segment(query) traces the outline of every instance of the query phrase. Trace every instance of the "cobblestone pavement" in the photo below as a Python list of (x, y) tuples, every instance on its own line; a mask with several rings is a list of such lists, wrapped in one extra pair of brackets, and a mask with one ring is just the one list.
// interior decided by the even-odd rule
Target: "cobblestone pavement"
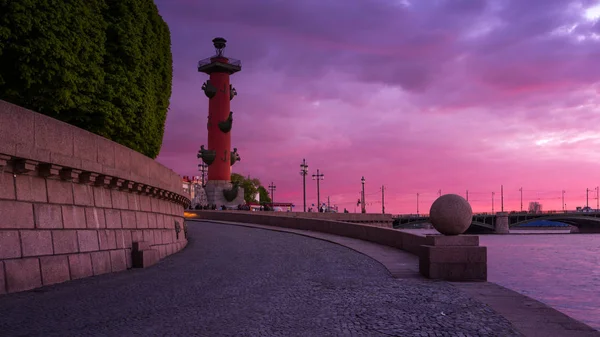
[(473, 300), (448, 283), (414, 279), (393, 279), (382, 265), (359, 253), (335, 244), (292, 234), (213, 223), (189, 223), (191, 238), (186, 249), (145, 270), (133, 270), (70, 282), (34, 291), (0, 297), (0, 336), (243, 336), (519, 336), (506, 320), (482, 304)]

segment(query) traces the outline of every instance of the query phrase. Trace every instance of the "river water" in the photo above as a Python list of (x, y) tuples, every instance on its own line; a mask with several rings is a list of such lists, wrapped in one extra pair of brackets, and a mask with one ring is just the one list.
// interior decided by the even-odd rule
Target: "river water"
[(536, 234), (534, 235), (480, 235), (480, 244), (488, 247), (488, 280), (538, 300), (572, 317), (600, 330), (600, 234)]
[[(488, 247), (488, 280), (540, 301), (600, 331), (600, 234), (554, 234), (560, 231), (546, 231), (537, 229), (530, 231), (518, 230), (519, 234), (499, 235), (480, 235), (480, 245)], [(440, 234), (434, 229), (408, 229), (407, 231), (422, 234)], [(522, 234), (528, 232), (536, 234)]]

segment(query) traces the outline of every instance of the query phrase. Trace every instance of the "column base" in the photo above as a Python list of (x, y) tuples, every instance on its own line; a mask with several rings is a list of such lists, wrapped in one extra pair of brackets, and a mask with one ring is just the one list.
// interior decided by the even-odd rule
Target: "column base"
[(196, 189), (194, 190), (194, 194), (195, 196), (191, 202), (191, 208), (194, 209), (198, 206), (203, 207), (208, 205), (208, 202), (206, 193), (204, 188), (199, 185), (193, 187)]
[(227, 201), (223, 192), (224, 190), (228, 190), (232, 188), (232, 184), (230, 181), (222, 180), (212, 180), (207, 182), (204, 189), (206, 194), (206, 198), (208, 205), (216, 205), (217, 209), (220, 209), (223, 205), (228, 208), (232, 208), (237, 209), (237, 206), (245, 204), (244, 195), (244, 189), (240, 187), (238, 189), (238, 193), (234, 200), (230, 201)]
[(473, 245), (473, 240), (464, 240), (469, 236), (458, 236), (448, 237), (441, 236), (434, 238), (437, 240), (429, 240), (429, 245), (423, 245), (420, 247), (419, 264), (420, 273), (424, 276), (431, 279), (439, 279), (449, 281), (487, 281), (487, 247)]

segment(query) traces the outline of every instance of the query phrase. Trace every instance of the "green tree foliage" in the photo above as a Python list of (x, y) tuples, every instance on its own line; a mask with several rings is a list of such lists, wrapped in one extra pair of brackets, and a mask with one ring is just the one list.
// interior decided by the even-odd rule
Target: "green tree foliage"
[(0, 94), (0, 98), (13, 103), (53, 117), (113, 140), (153, 158), (160, 152), (171, 90), (172, 74), (172, 58), (170, 50), (170, 32), (152, 0), (0, 0)]
[(231, 182), (238, 185), (244, 189), (244, 199), (247, 203), (252, 202), (257, 202), (256, 198), (256, 194), (259, 193), (259, 197), (261, 202), (272, 202), (265, 188), (261, 183), (259, 179), (257, 178), (244, 177), (243, 175), (236, 173), (231, 173)]
[(110, 138), (120, 143), (156, 157), (161, 147), (165, 120), (171, 94), (172, 62), (170, 47), (170, 36), (168, 27), (159, 15), (156, 7), (152, 0), (109, 0), (105, 18), (107, 25), (107, 36), (105, 66), (106, 82), (113, 84), (105, 87), (104, 99), (114, 105), (119, 113), (113, 115)]
[(105, 8), (102, 1), (79, 1), (78, 5), (70, 1), (34, 0), (13, 1), (9, 0), (0, 0), (0, 69), (0, 98), (79, 126), (99, 119), (100, 111), (93, 106), (104, 82), (103, 60), (105, 53), (105, 24), (102, 14)]
[(267, 190), (264, 186), (259, 186), (258, 189), (259, 196), (261, 204), (262, 203), (271, 203), (272, 201), (272, 200)]

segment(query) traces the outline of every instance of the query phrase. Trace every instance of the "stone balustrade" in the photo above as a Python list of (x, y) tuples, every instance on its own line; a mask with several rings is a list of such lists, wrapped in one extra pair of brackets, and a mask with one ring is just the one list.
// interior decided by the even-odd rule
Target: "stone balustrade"
[[(267, 212), (263, 214), (273, 214), (282, 217), (307, 218), (355, 223), (361, 223), (375, 226), (391, 228), (393, 227), (393, 218), (391, 214), (365, 213), (339, 213), (317, 212)], [(234, 211), (238, 213), (243, 212), (250, 214), (258, 214), (253, 211)]]

